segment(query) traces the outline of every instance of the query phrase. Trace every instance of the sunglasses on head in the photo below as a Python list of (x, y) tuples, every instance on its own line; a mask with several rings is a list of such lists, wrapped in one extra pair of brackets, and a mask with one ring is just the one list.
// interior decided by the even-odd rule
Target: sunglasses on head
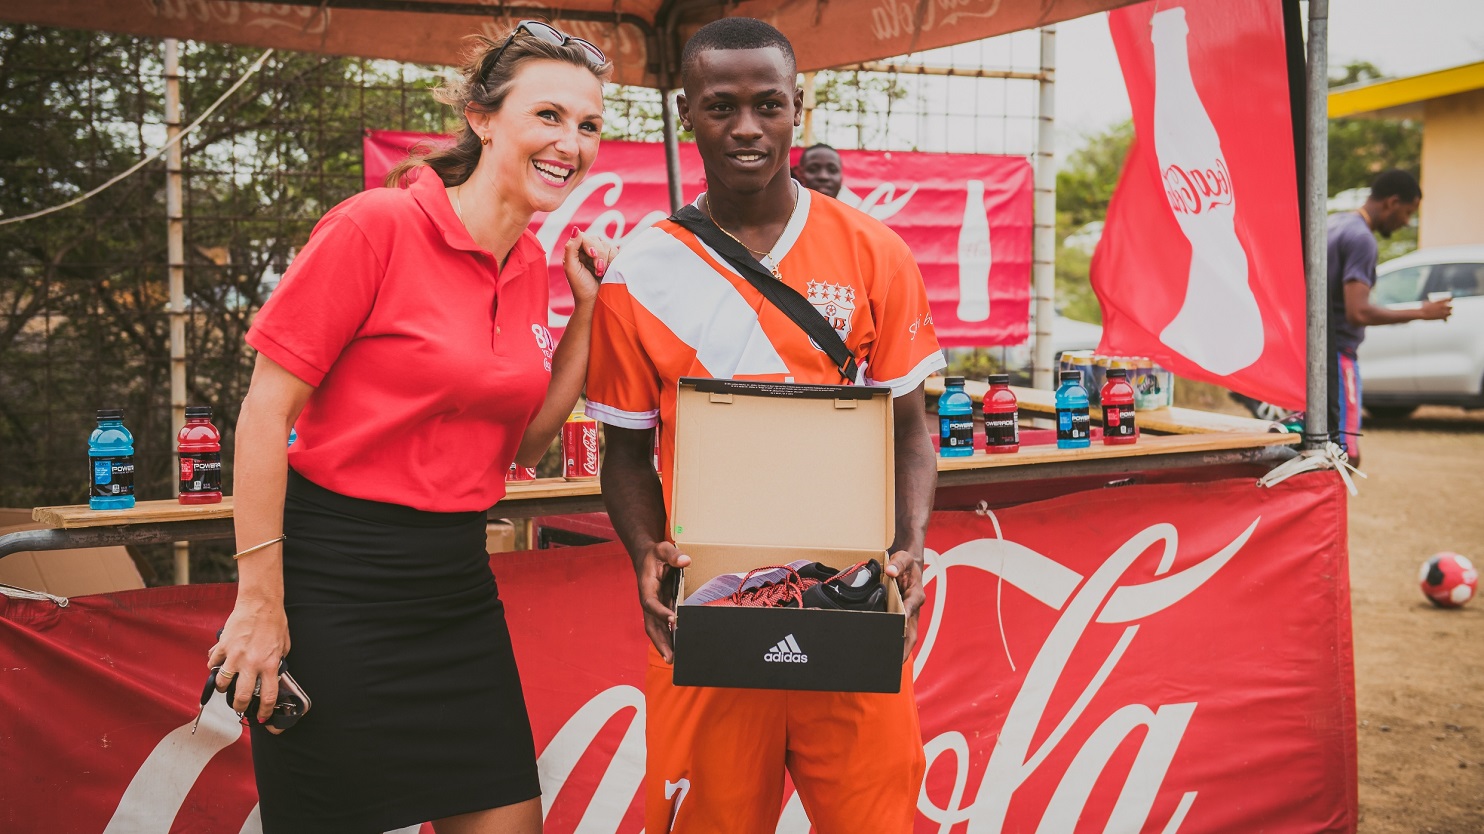
[(598, 68), (607, 63), (605, 54), (591, 42), (568, 35), (546, 23), (534, 20), (524, 20), (519, 22), (511, 33), (498, 49), (493, 52), (490, 58), (481, 69), (480, 78), (484, 78), (497, 65), (503, 53), (510, 45), (518, 34), (523, 32), (558, 47), (574, 43), (583, 49), (589, 62)]

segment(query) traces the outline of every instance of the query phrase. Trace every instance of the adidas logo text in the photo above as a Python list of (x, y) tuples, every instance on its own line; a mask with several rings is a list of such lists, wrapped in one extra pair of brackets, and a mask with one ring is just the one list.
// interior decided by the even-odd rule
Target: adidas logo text
[(808, 663), (808, 656), (804, 653), (792, 634), (790, 634), (765, 653), (764, 660), (768, 662), (803, 663)]

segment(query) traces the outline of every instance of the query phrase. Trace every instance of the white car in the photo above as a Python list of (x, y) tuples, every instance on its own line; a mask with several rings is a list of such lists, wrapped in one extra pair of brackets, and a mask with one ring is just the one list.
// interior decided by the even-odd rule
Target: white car
[(1416, 309), (1427, 299), (1446, 292), (1453, 298), (1452, 315), (1447, 321), (1414, 321), (1401, 324), (1369, 327), (1358, 352), (1364, 408), (1375, 417), (1404, 418), (1421, 405), (1450, 405), (1484, 409), (1484, 244), (1420, 249), (1380, 265), (1371, 298), (1373, 304), (1394, 309)]

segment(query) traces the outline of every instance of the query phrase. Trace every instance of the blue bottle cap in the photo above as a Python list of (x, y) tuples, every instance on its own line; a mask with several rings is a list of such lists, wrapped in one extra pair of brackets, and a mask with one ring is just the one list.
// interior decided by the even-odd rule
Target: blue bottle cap
[(96, 412), (96, 419), (101, 420), (122, 420), (124, 414), (124, 410), (119, 408), (110, 408), (108, 409), (98, 409)]
[(950, 376), (945, 378), (945, 386), (954, 386), (961, 387), (965, 385), (965, 378), (961, 376)]

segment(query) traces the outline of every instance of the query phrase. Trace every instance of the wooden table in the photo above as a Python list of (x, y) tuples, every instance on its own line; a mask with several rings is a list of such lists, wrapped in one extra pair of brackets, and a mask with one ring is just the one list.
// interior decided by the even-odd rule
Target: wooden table
[[(1099, 475), (1117, 476), (1139, 471), (1244, 463), (1273, 464), (1288, 459), (1301, 438), (1297, 435), (1271, 431), (1272, 425), (1264, 421), (1178, 408), (1138, 412), (1141, 435), (1138, 444), (1123, 446), (1094, 445), (1083, 449), (1059, 449), (1054, 446), (1028, 446), (1011, 455), (990, 455), (980, 452), (966, 458), (939, 458), (939, 487)], [(220, 504), (183, 505), (174, 500), (141, 501), (130, 510), (97, 511), (83, 505), (35, 508), (33, 518), (47, 527), (0, 536), (0, 559), (12, 552), (232, 538), (232, 498), (228, 495)], [(526, 519), (541, 516), (603, 511), (598, 481), (540, 480), (509, 484), (506, 497), (489, 511), (490, 518)], [(1054, 393), (1041, 389), (1015, 388), (1022, 412), (1029, 416), (1054, 414)], [(978, 401), (988, 386), (970, 382), (965, 390)], [(929, 395), (942, 394), (942, 379), (928, 380)], [(1100, 410), (1093, 408), (1093, 419), (1101, 419)]]

